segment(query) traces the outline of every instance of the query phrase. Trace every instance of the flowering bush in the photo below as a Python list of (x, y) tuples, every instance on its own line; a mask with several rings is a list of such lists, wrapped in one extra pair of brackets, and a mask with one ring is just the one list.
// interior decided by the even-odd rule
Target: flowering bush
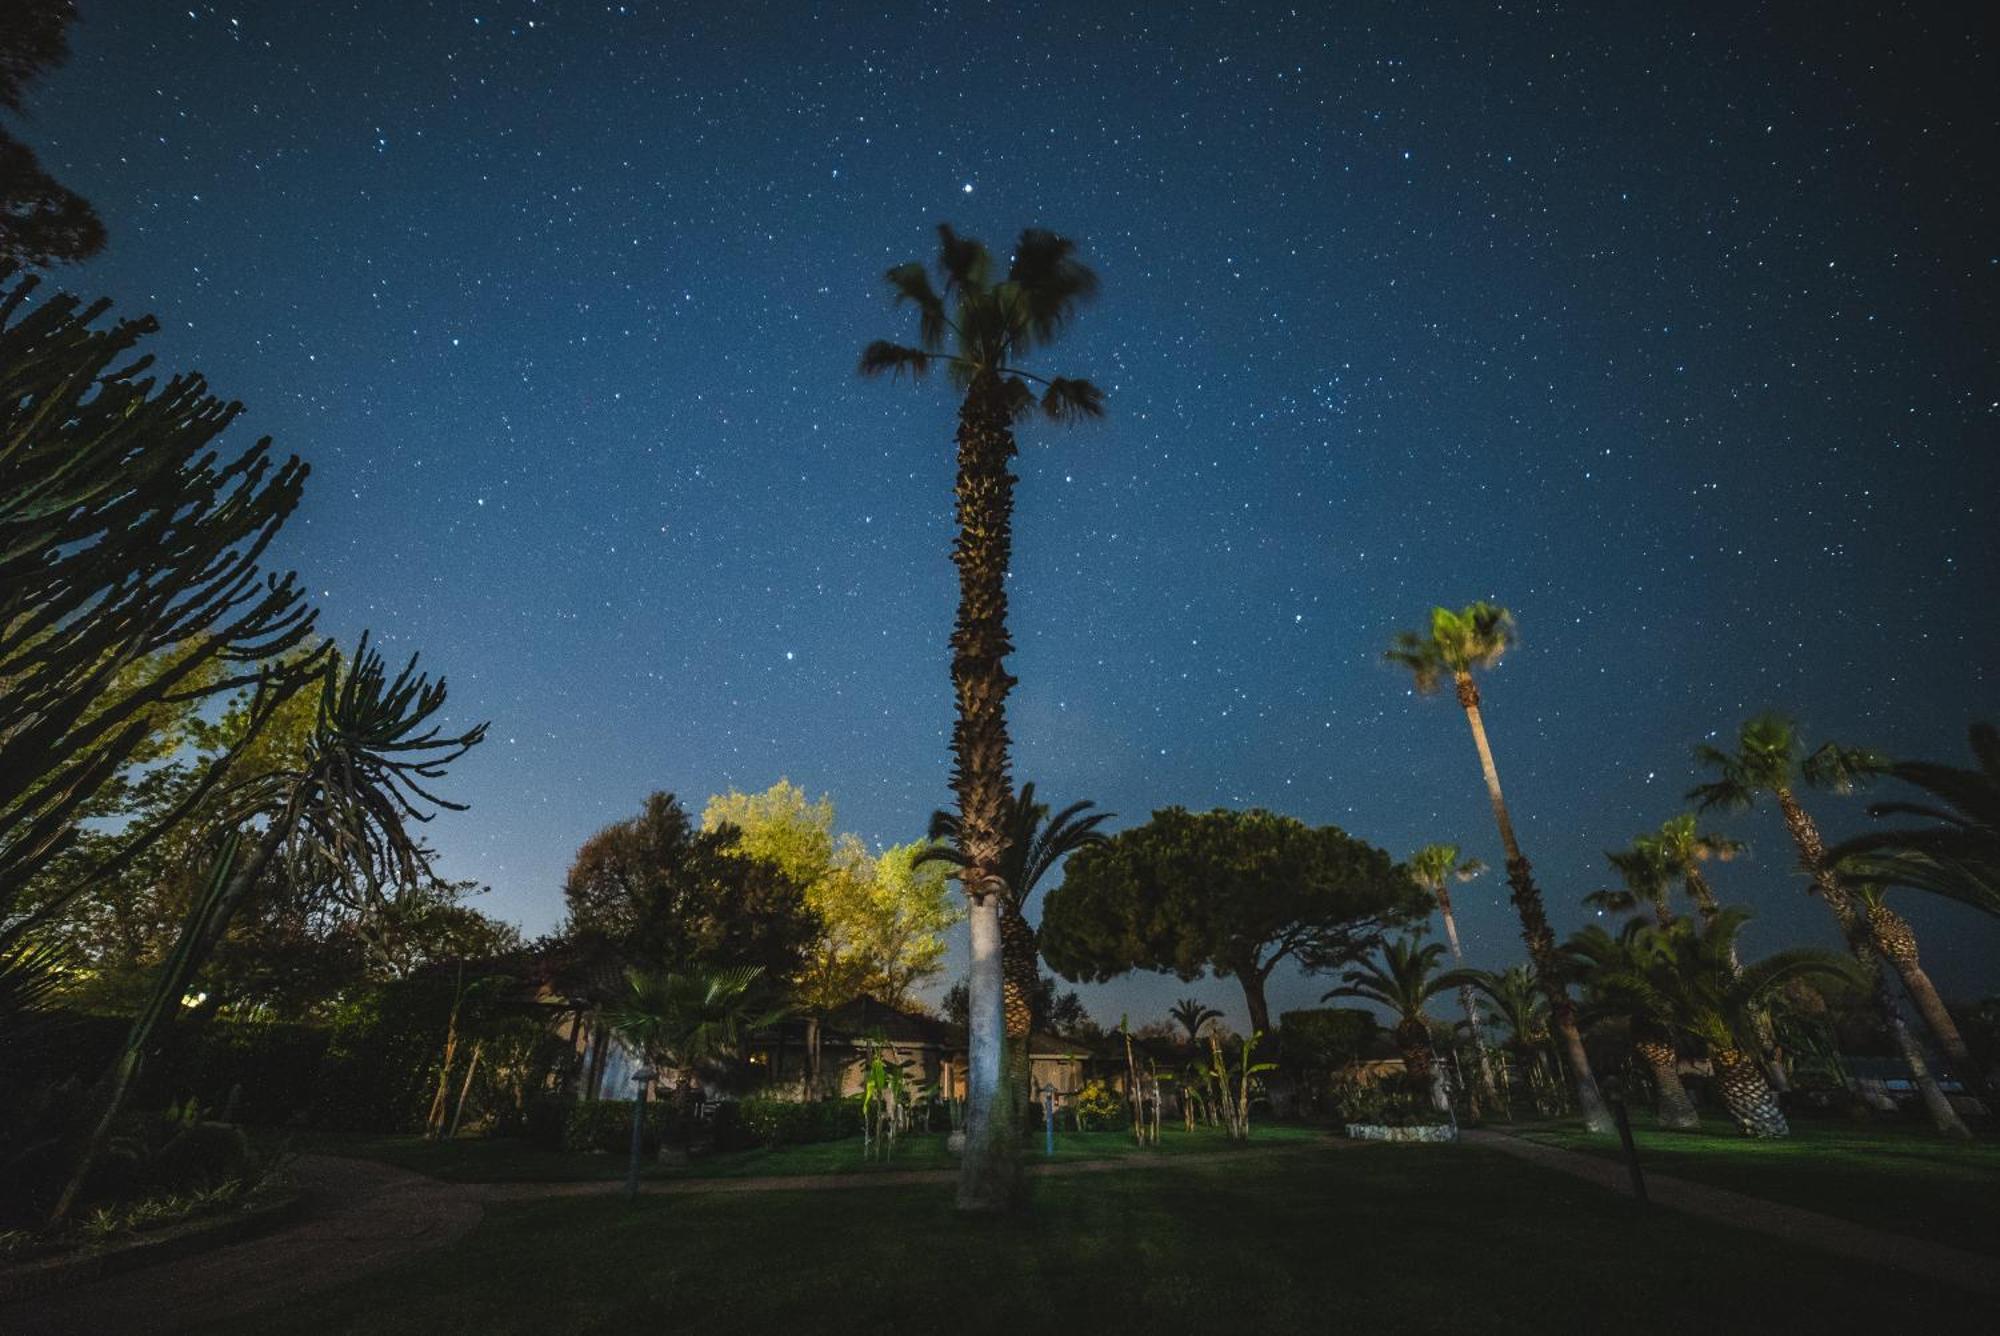
[(1129, 1115), (1125, 1098), (1100, 1080), (1094, 1080), (1088, 1082), (1075, 1096), (1074, 1109), (1079, 1129), (1083, 1131), (1115, 1130), (1129, 1123)]

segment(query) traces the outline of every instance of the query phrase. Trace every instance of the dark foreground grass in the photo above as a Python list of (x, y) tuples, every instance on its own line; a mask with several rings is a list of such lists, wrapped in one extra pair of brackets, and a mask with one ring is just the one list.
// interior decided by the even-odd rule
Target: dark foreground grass
[(1672, 1333), (1922, 1331), (1928, 1336), (1985, 1329), (1988, 1299), (1663, 1212), (1642, 1216), (1624, 1198), (1479, 1148), (1329, 1144), (1255, 1156), (1188, 1157), (1125, 1170), (1036, 1180), (1031, 1208), (1015, 1219), (961, 1219), (946, 1188), (923, 1185), (680, 1196), (571, 1198), (497, 1205), (467, 1240), (391, 1271), (237, 1321), (223, 1335), (603, 1333), (641, 1331), (870, 1333), (906, 1332), (1297, 1333)]
[[(516, 1139), (493, 1138), (435, 1142), (413, 1137), (386, 1138), (322, 1138), (300, 1148), (376, 1159), (451, 1182), (524, 1182), (609, 1181), (624, 1178), (625, 1156), (542, 1151)], [(646, 1164), (641, 1171), (646, 1179), (767, 1177), (954, 1168), (958, 1161), (947, 1152), (944, 1134), (902, 1136), (889, 1158), (868, 1157), (860, 1139), (709, 1155), (685, 1166)], [(1153, 1155), (1169, 1156), (1228, 1151), (1231, 1145), (1219, 1129), (1201, 1128), (1191, 1133), (1181, 1129), (1164, 1129), (1158, 1149), (1139, 1150), (1126, 1132), (1060, 1133), (1053, 1159), (1062, 1162)], [(1296, 1126), (1253, 1127), (1252, 1148), (1320, 1141), (1326, 1133)], [(1029, 1163), (1047, 1160), (1039, 1139), (1024, 1154)]]
[[(2000, 1147), (1988, 1142), (1960, 1146), (1916, 1129), (1872, 1128), (1796, 1122), (1792, 1137), (1769, 1142), (1743, 1138), (1726, 1123), (1710, 1122), (1697, 1134), (1634, 1128), (1642, 1165), (1654, 1171), (1818, 1211), (1884, 1230), (1987, 1253), (2000, 1254)], [(1524, 1129), (1521, 1134), (1533, 1140), (1606, 1157), (1620, 1157), (1617, 1143), (1566, 1125)]]

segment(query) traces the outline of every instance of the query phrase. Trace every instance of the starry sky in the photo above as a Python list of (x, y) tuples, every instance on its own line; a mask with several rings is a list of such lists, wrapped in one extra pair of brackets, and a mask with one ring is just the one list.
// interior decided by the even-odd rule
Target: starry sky
[[(790, 776), (873, 842), (913, 839), (946, 791), (953, 407), (947, 388), (858, 380), (862, 344), (915, 333), (881, 290), (886, 266), (930, 254), (939, 220), (1004, 247), (1027, 224), (1075, 236), (1103, 295), (1038, 367), (1099, 382), (1111, 413), (1100, 425), (1023, 428), (1013, 605), (1017, 772), (1059, 803), (1087, 796), (1132, 825), (1158, 806), (1264, 805), (1359, 834), (1399, 854), (1438, 838), (1500, 861), (1463, 716), (1380, 661), (1385, 643), (1436, 603), (1496, 599), (1517, 611), (1524, 642), (1486, 682), (1488, 724), (1522, 837), (1565, 932), (1605, 873), (1600, 853), (1679, 810), (1695, 744), (1770, 706), (1796, 712), (1810, 735), (1963, 761), (1965, 724), (1996, 713), (1996, 312), (1996, 68), (1969, 5), (911, 3), (82, 3), (72, 61), (38, 87), (19, 133), (104, 216), (111, 246), (60, 284), (163, 319), (153, 350), (250, 405), (241, 426), (311, 460), (313, 482), (275, 557), (307, 574), (327, 628), (349, 641), (365, 627), (449, 677), (454, 718), (494, 727), (447, 787), (473, 806), (431, 828), (446, 872), (492, 885), (482, 906), (541, 931), (560, 917), (560, 880), (578, 842), (661, 787), (691, 798)], [(1749, 949), (1833, 939), (1824, 910), (1803, 895), (1775, 816), (1725, 819), (1755, 855), (1716, 873), (1721, 894), (1757, 909)], [(2000, 984), (2000, 932), (1967, 910), (1906, 904), (1946, 992)], [(1083, 991), (1100, 1019), (1147, 1018), (1191, 992), (1243, 1019), (1236, 984), (1144, 977)], [(1458, 896), (1474, 963), (1518, 958), (1504, 886), (1492, 875)], [(1312, 1003), (1334, 981), (1274, 980), (1273, 1010)], [(1830, 834), (1864, 820), (1854, 799), (1818, 802)]]

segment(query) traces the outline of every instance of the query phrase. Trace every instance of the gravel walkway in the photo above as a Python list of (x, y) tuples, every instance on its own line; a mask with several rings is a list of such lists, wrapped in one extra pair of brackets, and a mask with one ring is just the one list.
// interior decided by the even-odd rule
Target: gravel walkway
[[(1644, 1174), (1649, 1200), (1657, 1205), (1739, 1228), (1754, 1230), (1849, 1259), (1893, 1267), (1963, 1289), (1989, 1294), (2000, 1293), (2000, 1258), (1874, 1229), (1832, 1216), (1654, 1172)], [(1623, 1161), (1556, 1148), (1501, 1133), (1469, 1129), (1461, 1133), (1466, 1144), (1492, 1149), (1623, 1193), (1630, 1193), (1630, 1177)]]

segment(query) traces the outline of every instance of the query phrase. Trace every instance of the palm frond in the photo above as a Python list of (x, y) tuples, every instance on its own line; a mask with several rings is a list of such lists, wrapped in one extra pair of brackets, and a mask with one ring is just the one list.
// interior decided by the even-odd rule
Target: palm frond
[(934, 351), (942, 348), (948, 325), (943, 301), (932, 286), (928, 273), (922, 263), (908, 262), (889, 269), (884, 277), (892, 291), (896, 306), (908, 302), (916, 306), (919, 312), (921, 345), (925, 350)]
[(906, 372), (919, 379), (928, 373), (932, 359), (938, 354), (878, 339), (866, 346), (862, 354), (857, 368), (860, 375), (872, 377), (887, 373), (897, 377)]
[(1079, 307), (1094, 297), (1099, 286), (1095, 273), (1077, 259), (1074, 242), (1046, 230), (1030, 228), (1019, 234), (1007, 280), (1017, 290), (1019, 315), (1028, 338), (1022, 344), (1047, 344), (1058, 334)]
[(1100, 389), (1087, 380), (1057, 377), (1049, 381), (1039, 402), (1045, 417), (1059, 423), (1070, 424), (1086, 419), (1102, 418), (1105, 414), (1103, 395)]
[(939, 238), (939, 270), (945, 281), (944, 293), (947, 297), (984, 294), (988, 286), (991, 266), (990, 255), (985, 246), (977, 240), (958, 236), (947, 222), (938, 225)]

